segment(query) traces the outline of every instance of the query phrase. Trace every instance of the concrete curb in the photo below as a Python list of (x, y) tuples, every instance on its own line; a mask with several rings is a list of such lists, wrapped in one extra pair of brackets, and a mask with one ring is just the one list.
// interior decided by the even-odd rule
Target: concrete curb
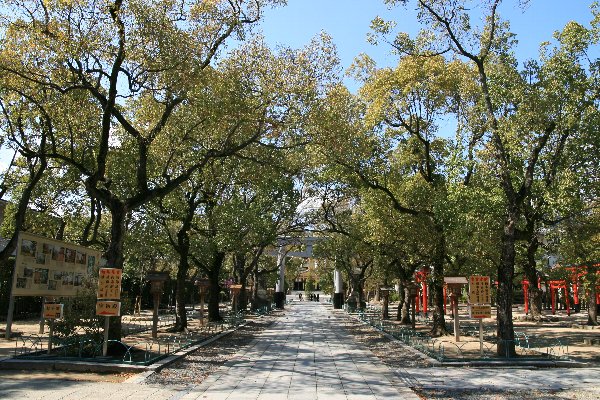
[(441, 367), (463, 367), (486, 368), (524, 367), (525, 368), (583, 368), (590, 367), (590, 365), (586, 363), (572, 361), (550, 360), (542, 360), (538, 361), (534, 360), (526, 360), (522, 361), (510, 360), (488, 360), (476, 361), (472, 360), (463, 362), (459, 361), (449, 362), (442, 362), (438, 365)]

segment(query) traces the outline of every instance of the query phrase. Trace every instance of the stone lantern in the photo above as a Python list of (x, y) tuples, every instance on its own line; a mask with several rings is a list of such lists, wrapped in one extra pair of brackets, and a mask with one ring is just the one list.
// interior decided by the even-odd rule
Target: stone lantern
[(379, 291), (383, 299), (382, 319), (389, 319), (389, 293), (395, 289), (391, 287), (381, 287), (380, 286)]
[(412, 321), (412, 329), (414, 330), (416, 326), (416, 298), (418, 291), (418, 285), (414, 282), (410, 282), (408, 286), (411, 307)]
[(447, 287), (448, 291), (450, 291), (450, 296), (451, 300), (454, 319), (454, 329), (456, 343), (460, 341), (459, 315), (458, 312), (458, 299), (461, 293), (463, 287), (467, 286), (468, 282), (466, 277), (444, 277), (444, 283)]
[(204, 313), (205, 295), (207, 291), (207, 290), (210, 286), (210, 280), (206, 278), (196, 278), (195, 283), (199, 290), (200, 300), (200, 319), (201, 325), (204, 325)]
[(163, 292), (164, 288), (164, 282), (169, 279), (169, 273), (167, 272), (149, 271), (146, 275), (146, 280), (150, 282), (151, 286), (150, 291), (153, 297), (153, 316), (152, 337), (157, 338), (158, 315), (158, 311), (160, 302), (160, 298)]

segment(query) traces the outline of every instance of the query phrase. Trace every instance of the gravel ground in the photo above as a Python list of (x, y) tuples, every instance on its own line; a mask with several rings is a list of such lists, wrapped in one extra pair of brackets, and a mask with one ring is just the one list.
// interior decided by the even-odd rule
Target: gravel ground
[[(582, 390), (541, 391), (537, 390), (491, 390), (483, 388), (476, 390), (442, 390), (415, 388), (415, 392), (423, 399), (432, 400), (497, 400), (501, 399), (518, 400), (596, 400), (600, 398), (600, 392), (590, 392)], [(392, 341), (373, 328), (368, 326), (346, 316), (342, 325), (348, 332), (355, 336), (357, 342), (368, 348), (385, 364), (394, 370), (400, 368), (416, 368), (429, 366), (428, 362), (418, 357), (410, 350), (396, 341)]]
[(357, 320), (351, 318), (344, 313), (338, 313), (339, 316), (343, 316), (342, 323), (342, 327), (349, 333), (354, 336), (356, 341), (367, 348), (372, 352), (385, 364), (394, 369), (401, 367), (425, 367), (430, 366), (428, 362), (421, 358), (413, 351), (402, 345), (397, 341), (391, 340), (373, 328), (362, 323), (357, 323)]

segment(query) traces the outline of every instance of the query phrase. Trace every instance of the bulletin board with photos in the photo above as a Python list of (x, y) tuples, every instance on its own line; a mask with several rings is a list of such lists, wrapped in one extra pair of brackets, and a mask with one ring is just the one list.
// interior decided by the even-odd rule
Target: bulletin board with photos
[(15, 271), (16, 275), (14, 282), (12, 296), (74, 296), (83, 285), (85, 280), (97, 273), (100, 260), (100, 251), (28, 233), (20, 232), (18, 241)]

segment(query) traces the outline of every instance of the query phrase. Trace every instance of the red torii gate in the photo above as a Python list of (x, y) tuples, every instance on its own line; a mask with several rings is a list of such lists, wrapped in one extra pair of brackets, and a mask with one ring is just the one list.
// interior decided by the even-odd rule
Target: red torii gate
[[(584, 276), (588, 274), (588, 265), (571, 265), (569, 266), (565, 266), (565, 269), (571, 272), (571, 279), (573, 283), (574, 299), (574, 304), (579, 304), (579, 297), (578, 293), (579, 279)], [(600, 305), (600, 285), (596, 285), (596, 305)], [(593, 267), (600, 268), (600, 263), (596, 263), (591, 265)], [(596, 270), (596, 275), (600, 274), (600, 270)]]
[(555, 315), (556, 305), (556, 292), (563, 288), (566, 304), (567, 315), (570, 315), (571, 309), (570, 305), (570, 301), (568, 287), (566, 280), (562, 279), (560, 280), (552, 280), (548, 281), (550, 287), (551, 299), (552, 314)]
[[(558, 280), (552, 280), (548, 281), (549, 288), (551, 297), (551, 301), (552, 313), (554, 316), (556, 308), (556, 295), (557, 291), (562, 289), (566, 300), (567, 311), (567, 315), (570, 315), (571, 310), (570, 303), (568, 287), (568, 283), (563, 279)], [(526, 278), (521, 282), (523, 287), (525, 312), (527, 315), (529, 312), (529, 298), (528, 291), (530, 283)], [(541, 286), (541, 280), (542, 279), (538, 278), (538, 288), (542, 287)], [(575, 288), (578, 285), (574, 284)]]
[(417, 314), (422, 309), (424, 314), (427, 314), (428, 310), (428, 289), (427, 279), (429, 275), (430, 271), (429, 267), (425, 267), (420, 270), (414, 273), (415, 281), (418, 286), (418, 288), (415, 299), (416, 309)]
[[(573, 294), (573, 301), (574, 305), (578, 305), (580, 303), (579, 294), (579, 281), (581, 277), (587, 274), (587, 265), (567, 266), (565, 269), (571, 272), (571, 278), (569, 283), (564, 279), (550, 280), (548, 282), (551, 298), (552, 313), (554, 316), (556, 309), (556, 292), (562, 289), (565, 297), (567, 309), (567, 315), (570, 315), (571, 309), (568, 287), (570, 283)], [(529, 300), (528, 296), (529, 282), (527, 279), (523, 279), (522, 283), (524, 292), (525, 312), (528, 315), (529, 307)], [(596, 305), (600, 304), (600, 285), (597, 286), (596, 301)], [(538, 278), (538, 288), (541, 288), (541, 278)], [(592, 265), (595, 267), (600, 267), (600, 263)], [(600, 270), (595, 273), (600, 273)]]

